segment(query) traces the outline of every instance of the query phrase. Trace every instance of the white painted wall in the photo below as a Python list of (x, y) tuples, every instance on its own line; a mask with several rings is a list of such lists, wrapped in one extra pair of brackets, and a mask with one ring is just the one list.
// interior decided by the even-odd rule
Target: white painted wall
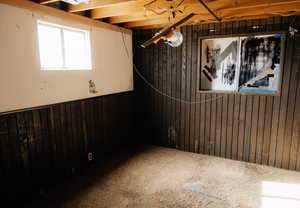
[[(133, 75), (132, 58), (128, 58), (122, 40), (122, 33), (108, 29), (89, 25), (52, 16), (43, 13), (15, 7), (0, 3), (0, 112), (3, 112), (33, 107), (98, 96), (133, 90)], [(38, 19), (63, 25), (83, 29), (91, 30), (91, 40), (92, 62), (93, 70), (89, 71), (44, 71), (40, 70), (40, 62), (38, 50), (37, 29), (37, 21)], [(132, 34), (124, 34), (126, 44), (132, 57)], [(90, 94), (88, 80), (93, 80), (96, 85), (97, 94)]]

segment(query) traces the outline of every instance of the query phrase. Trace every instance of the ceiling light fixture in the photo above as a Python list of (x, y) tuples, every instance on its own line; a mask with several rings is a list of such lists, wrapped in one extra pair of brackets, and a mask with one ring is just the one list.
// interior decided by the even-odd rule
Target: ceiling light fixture
[(165, 39), (165, 42), (172, 47), (177, 47), (181, 45), (183, 41), (183, 36), (181, 32), (179, 31), (175, 31), (171, 33), (171, 36)]
[(142, 44), (140, 45), (144, 48), (145, 48), (153, 43), (156, 43), (161, 40), (165, 40), (166, 43), (173, 47), (178, 47), (183, 41), (183, 37), (180, 31), (180, 27), (189, 20), (197, 14), (191, 13), (182, 19), (173, 24), (169, 26), (164, 28), (154, 35), (153, 37)]

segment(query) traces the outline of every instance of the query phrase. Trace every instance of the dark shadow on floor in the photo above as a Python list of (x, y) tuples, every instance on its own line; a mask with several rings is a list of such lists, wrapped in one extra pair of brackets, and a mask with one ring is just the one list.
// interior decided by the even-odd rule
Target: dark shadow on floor
[(129, 160), (148, 150), (150, 147), (143, 146), (139, 145), (129, 146), (123, 148), (117, 152), (108, 154), (108, 155), (102, 157), (102, 159), (98, 161), (89, 167), (85, 169), (71, 178), (67, 179), (61, 184), (55, 186), (46, 191), (44, 190), (39, 196), (34, 198), (31, 202), (26, 204), (25, 207), (29, 208), (54, 207), (60, 207), (64, 202), (76, 197), (89, 188), (97, 181), (97, 183), (101, 183), (101, 180), (104, 180), (106, 176), (124, 164)]

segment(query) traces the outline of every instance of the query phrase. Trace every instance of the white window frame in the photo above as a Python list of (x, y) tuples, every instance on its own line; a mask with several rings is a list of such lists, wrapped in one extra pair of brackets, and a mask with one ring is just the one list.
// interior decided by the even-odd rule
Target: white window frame
[[(41, 61), (41, 57), (40, 58), (40, 64), (41, 70), (68, 70), (92, 70), (92, 65), (91, 48), (90, 31), (71, 27), (66, 26), (52, 23), (40, 20), (37, 20), (37, 28), (40, 25), (56, 28), (60, 30), (61, 34), (62, 59), (63, 63), (63, 67), (43, 67)], [(86, 58), (87, 58), (87, 62), (86, 66), (83, 67), (85, 68), (77, 67), (79, 68), (74, 67), (70, 67), (66, 65), (65, 43), (64, 36), (64, 31), (69, 31), (82, 32), (84, 35), (85, 41), (84, 39), (85, 45), (85, 49), (84, 47)], [(38, 56), (42, 56), (41, 55), (40, 51)], [(39, 33), (38, 28), (37, 30)], [(38, 37), (39, 39), (39, 34)]]

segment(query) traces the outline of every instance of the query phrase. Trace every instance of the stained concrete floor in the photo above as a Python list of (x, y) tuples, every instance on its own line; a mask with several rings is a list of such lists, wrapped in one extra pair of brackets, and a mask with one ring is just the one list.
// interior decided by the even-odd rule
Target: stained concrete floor
[(198, 154), (189, 153), (167, 148), (150, 146), (121, 151), (111, 159), (107, 159), (91, 167), (83, 174), (73, 179), (51, 191), (44, 200), (35, 201), (30, 207), (96, 208), (121, 208), (125, 207), (136, 208), (147, 207), (151, 208), (162, 207), (179, 208), (183, 207), (220, 208), (300, 208), (300, 173), (269, 167), (241, 162)]

